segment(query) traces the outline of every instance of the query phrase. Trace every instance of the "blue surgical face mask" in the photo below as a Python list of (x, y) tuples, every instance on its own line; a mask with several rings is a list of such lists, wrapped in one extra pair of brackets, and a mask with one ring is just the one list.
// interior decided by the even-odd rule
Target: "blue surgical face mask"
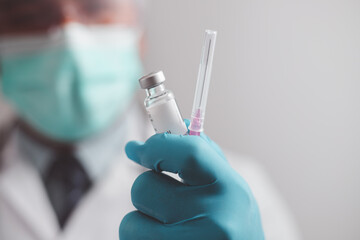
[(132, 98), (137, 85), (137, 80), (141, 74), (141, 64), (138, 51), (138, 35), (135, 30), (119, 26), (85, 26), (78, 24), (69, 24), (45, 36), (37, 36), (22, 38), (18, 37), (14, 38), (2, 39), (0, 47), (1, 79), (2, 89), (5, 96), (15, 108), (20, 116), (36, 129), (47, 136), (58, 140), (73, 141), (82, 139), (101, 131), (113, 122), (115, 118), (124, 112)]

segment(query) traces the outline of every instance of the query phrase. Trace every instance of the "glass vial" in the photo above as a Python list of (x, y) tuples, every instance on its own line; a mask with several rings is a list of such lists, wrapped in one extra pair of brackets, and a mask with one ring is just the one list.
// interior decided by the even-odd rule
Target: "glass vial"
[(144, 104), (150, 120), (154, 129), (156, 133), (162, 133), (166, 132), (172, 134), (183, 135), (187, 133), (187, 128), (183, 120), (175, 100), (174, 94), (169, 90), (165, 89), (164, 83), (165, 77), (162, 71), (151, 73), (141, 78), (139, 81), (141, 88), (146, 90), (147, 96), (145, 99)]

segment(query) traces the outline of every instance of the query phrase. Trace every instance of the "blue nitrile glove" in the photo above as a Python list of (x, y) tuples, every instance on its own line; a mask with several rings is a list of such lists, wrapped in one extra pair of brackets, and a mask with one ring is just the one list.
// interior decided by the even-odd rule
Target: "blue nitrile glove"
[[(229, 239), (238, 240), (260, 240), (264, 238), (258, 207), (249, 187), (242, 177), (229, 165), (219, 147), (206, 136), (184, 136), (168, 134), (155, 134), (144, 143), (135, 141), (127, 143), (126, 152), (128, 157), (139, 164), (153, 170), (141, 174), (135, 181), (132, 187), (131, 195), (133, 204), (138, 210), (127, 214), (121, 222), (119, 233), (121, 240), (225, 240)], [(178, 181), (162, 173), (162, 171), (166, 171), (179, 174), (183, 182)]]

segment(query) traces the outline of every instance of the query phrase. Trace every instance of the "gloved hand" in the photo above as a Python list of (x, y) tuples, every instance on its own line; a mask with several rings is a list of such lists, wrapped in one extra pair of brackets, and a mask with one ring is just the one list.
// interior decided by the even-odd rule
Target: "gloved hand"
[[(133, 204), (138, 210), (127, 214), (122, 221), (119, 230), (120, 240), (224, 240), (228, 239), (239, 240), (260, 240), (264, 238), (258, 207), (249, 187), (242, 177), (229, 165), (219, 147), (206, 136), (182, 136), (163, 133), (154, 135), (145, 142), (129, 142), (126, 147), (126, 152), (128, 157), (139, 164), (153, 170), (141, 174), (135, 181), (132, 187), (131, 195)], [(178, 174), (182, 180), (182, 183), (162, 173), (162, 170)]]

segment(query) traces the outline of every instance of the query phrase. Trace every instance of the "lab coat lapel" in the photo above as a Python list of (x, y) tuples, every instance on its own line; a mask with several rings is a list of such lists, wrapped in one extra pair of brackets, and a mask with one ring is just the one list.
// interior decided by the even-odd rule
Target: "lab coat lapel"
[(73, 214), (64, 230), (62, 240), (95, 239), (99, 239), (118, 240), (118, 228), (121, 220), (129, 210), (134, 209), (131, 202), (130, 192), (132, 183), (142, 170), (139, 167), (125, 158), (124, 154), (122, 154), (119, 160), (111, 168), (111, 169), (105, 178), (98, 182), (88, 194), (82, 199), (80, 204)]
[(0, 176), (0, 196), (2, 196), (0, 199), (2, 205), (5, 206), (3, 216), (6, 220), (6, 213), (18, 216), (17, 222), (12, 222), (12, 218), (1, 222), (4, 228), (3, 231), (7, 231), (7, 227), (14, 229), (27, 229), (29, 234), (27, 239), (48, 240), (54, 238), (59, 230), (55, 215), (54, 214), (43, 187), (42, 182), (39, 176), (29, 163), (25, 161), (18, 148), (17, 139), (17, 135), (15, 132), (9, 141), (9, 145), (3, 155), (4, 159), (4, 168)]
[[(64, 230), (61, 240), (96, 239), (118, 240), (118, 227), (123, 217), (130, 211), (135, 209), (131, 202), (131, 187), (136, 178), (145, 169), (136, 164), (128, 159), (124, 151), (124, 146), (119, 152), (119, 156), (109, 168), (108, 172), (105, 177), (95, 184), (90, 192), (83, 198), (73, 214)], [(127, 134), (122, 135), (124, 144), (131, 140), (145, 140), (153, 131), (149, 124), (143, 121), (143, 115), (138, 107), (130, 109), (124, 124), (127, 126)]]
[[(15, 132), (5, 148), (3, 156), (4, 161), (3, 168), (0, 173), (0, 239), (23, 240), (64, 240), (97, 239), (118, 240), (118, 228), (122, 218), (133, 208), (130, 195), (132, 185), (136, 177), (144, 170), (126, 158), (124, 151), (120, 154), (119, 158), (109, 170), (105, 177), (94, 185), (91, 191), (82, 199), (70, 218), (64, 230), (60, 231), (56, 218), (38, 174), (32, 166), (19, 151)], [(145, 140), (153, 131), (147, 122), (143, 122), (144, 118), (138, 108), (129, 109), (129, 123), (128, 132), (132, 133), (124, 137), (124, 141), (135, 140)]]

